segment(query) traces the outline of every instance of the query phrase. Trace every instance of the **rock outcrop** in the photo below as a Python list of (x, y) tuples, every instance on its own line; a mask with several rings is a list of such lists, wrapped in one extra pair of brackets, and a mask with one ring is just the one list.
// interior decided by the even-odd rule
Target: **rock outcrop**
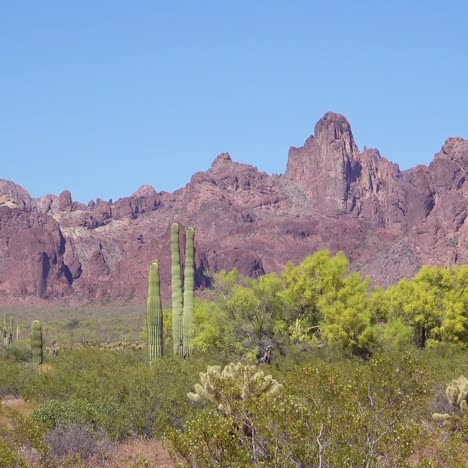
[(428, 167), (420, 166), (404, 171), (380, 155), (377, 149), (358, 150), (348, 121), (340, 114), (328, 113), (316, 124), (314, 135), (308, 138), (302, 148), (290, 148), (286, 174), (270, 176), (249, 165), (234, 162), (226, 152), (218, 156), (208, 171), (196, 173), (185, 187), (173, 193), (159, 192), (146, 184), (131, 195), (115, 202), (96, 199), (86, 205), (73, 201), (69, 191), (32, 199), (26, 190), (9, 181), (0, 181), (0, 294), (5, 301), (44, 299), (80, 303), (92, 301), (143, 301), (146, 293), (146, 278), (149, 264), (155, 257), (161, 260), (161, 284), (165, 301), (169, 298), (170, 267), (169, 250), (169, 226), (174, 220), (196, 228), (196, 277), (199, 287), (207, 283), (206, 271), (236, 268), (243, 274), (255, 276), (271, 271), (280, 271), (289, 260), (297, 262), (321, 248), (344, 251), (355, 268), (370, 276), (378, 283), (386, 286), (404, 276), (413, 276), (422, 264), (449, 265), (468, 262), (468, 230), (466, 222), (468, 207), (468, 140), (450, 137)]

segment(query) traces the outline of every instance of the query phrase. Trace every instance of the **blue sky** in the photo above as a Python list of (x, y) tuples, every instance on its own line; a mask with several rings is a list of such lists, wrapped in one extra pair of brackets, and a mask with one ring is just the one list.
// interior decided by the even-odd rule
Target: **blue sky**
[(327, 110), (342, 113), (350, 120), (358, 147), (375, 147), (403, 169), (419, 164), (428, 164), (448, 136), (468, 136), (468, 2), (464, 1), (283, 1), (104, 1), (29, 1), (0, 3), (0, 177), (20, 183), (35, 196), (70, 189), (75, 200), (86, 202), (92, 198), (116, 199), (126, 196), (147, 182), (159, 190), (173, 190), (186, 184), (194, 172), (208, 169), (216, 155), (227, 150), (234, 160), (249, 163), (269, 173), (284, 173), (289, 145), (300, 146), (313, 131), (315, 123)]

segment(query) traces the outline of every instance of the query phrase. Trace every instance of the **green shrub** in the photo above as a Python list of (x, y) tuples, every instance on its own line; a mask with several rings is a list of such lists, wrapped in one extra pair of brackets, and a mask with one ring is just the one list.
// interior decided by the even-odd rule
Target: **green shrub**
[(53, 400), (49, 401), (34, 411), (32, 416), (34, 420), (43, 424), (49, 429), (53, 429), (58, 426), (67, 426), (73, 424), (78, 424), (83, 425), (88, 424), (95, 428), (99, 426), (102, 420), (100, 408), (93, 404), (85, 400), (78, 400), (61, 401)]

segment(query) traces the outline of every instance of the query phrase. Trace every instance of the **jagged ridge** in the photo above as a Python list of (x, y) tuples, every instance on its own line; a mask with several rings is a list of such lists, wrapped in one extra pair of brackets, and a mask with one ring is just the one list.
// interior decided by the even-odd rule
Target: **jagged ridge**
[(422, 264), (448, 265), (468, 262), (468, 231), (466, 225), (468, 189), (466, 178), (468, 163), (468, 140), (450, 137), (428, 167), (420, 166), (403, 172), (373, 149), (358, 150), (348, 121), (340, 114), (328, 113), (316, 125), (314, 135), (308, 138), (301, 148), (290, 148), (286, 173), (280, 176), (270, 176), (251, 166), (234, 162), (226, 152), (218, 156), (208, 171), (196, 173), (185, 187), (173, 193), (157, 193), (152, 186), (144, 186), (130, 196), (112, 203), (98, 200), (87, 205), (73, 202), (70, 192), (32, 199), (26, 190), (9, 181), (0, 181), (0, 291), (6, 302), (25, 298), (60, 299), (78, 303), (97, 300), (142, 301), (145, 294), (146, 275), (151, 259), (160, 257), (163, 298), (168, 299), (169, 271), (169, 226), (174, 220), (197, 229), (196, 250), (197, 284), (204, 285), (204, 271), (237, 268), (244, 274), (255, 276), (268, 271), (279, 271), (289, 259), (295, 262), (325, 246), (333, 251), (343, 250), (351, 260), (352, 266), (385, 285), (415, 273)]

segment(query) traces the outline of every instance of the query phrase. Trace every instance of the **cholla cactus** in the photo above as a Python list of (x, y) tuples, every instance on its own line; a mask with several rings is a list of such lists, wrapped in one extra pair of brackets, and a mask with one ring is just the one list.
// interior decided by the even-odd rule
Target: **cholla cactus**
[(458, 379), (454, 380), (447, 386), (446, 391), (446, 395), (448, 400), (450, 404), (458, 408), (462, 413), (467, 410), (468, 400), (468, 379), (462, 375)]
[[(446, 388), (446, 395), (449, 403), (462, 413), (462, 414), (468, 411), (468, 379), (462, 375), (457, 379), (453, 380)], [(451, 415), (446, 413), (443, 414), (439, 413), (434, 413), (432, 416), (434, 420), (444, 422), (450, 419)]]
[(246, 401), (264, 395), (273, 396), (282, 391), (283, 387), (270, 375), (265, 376), (262, 371), (256, 372), (257, 367), (238, 363), (236, 364), (232, 363), (225, 367), (221, 372), (221, 366), (208, 366), (206, 373), (200, 373), (200, 378), (201, 384), (195, 384), (195, 392), (188, 393), (188, 398), (194, 402), (198, 402), (204, 399), (212, 401), (218, 405), (218, 410), (226, 414), (231, 414), (231, 407), (228, 400)]

